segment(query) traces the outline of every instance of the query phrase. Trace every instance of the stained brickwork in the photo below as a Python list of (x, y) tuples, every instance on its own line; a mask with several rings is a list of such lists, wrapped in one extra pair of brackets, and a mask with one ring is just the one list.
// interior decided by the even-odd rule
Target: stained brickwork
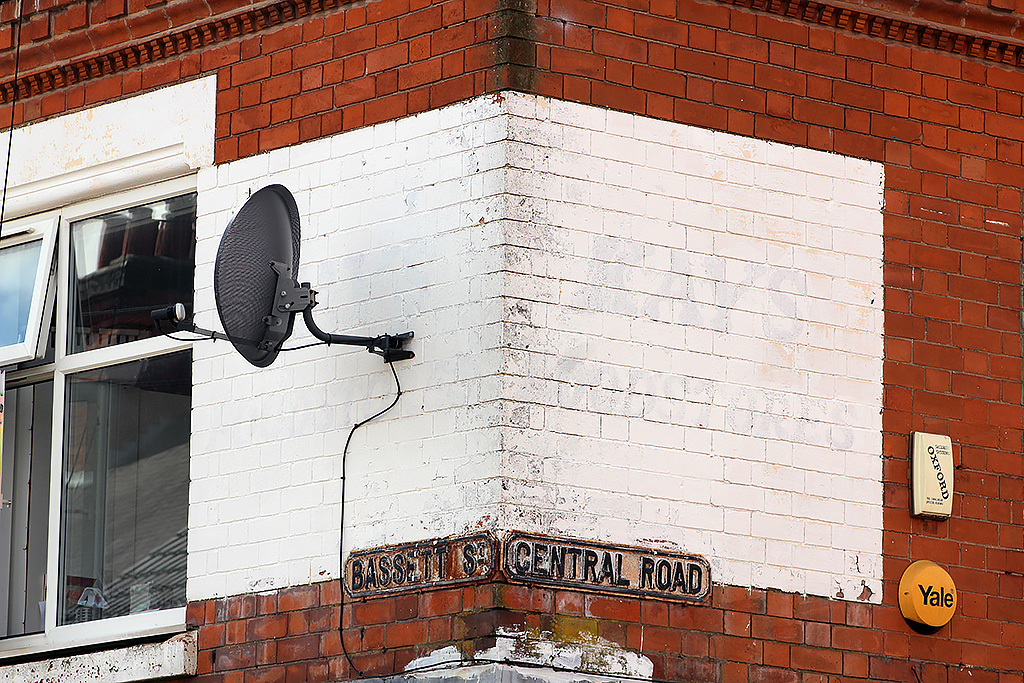
[(529, 643), (542, 644), (541, 634), (570, 641), (590, 640), (616, 644), (651, 661), (653, 679), (699, 682), (726, 681), (761, 681), (772, 683), (935, 680), (1004, 683), (1020, 679), (1019, 650), (1015, 643), (951, 647), (948, 639), (909, 631), (895, 607), (846, 603), (788, 593), (720, 586), (706, 605), (694, 606), (494, 583), (471, 587), (373, 599), (345, 605), (345, 656), (338, 635), (339, 583), (328, 582), (269, 593), (192, 603), (189, 609), (189, 625), (199, 629), (200, 667), (196, 683), (219, 683), (239, 680), (320, 681), (384, 675), (418, 665), (426, 655), (453, 646), (440, 661), (473, 663), (491, 661), (502, 638), (522, 640), (524, 646), (506, 662), (537, 665)]
[[(949, 566), (959, 585), (970, 587), (963, 603), (964, 621), (951, 624), (951, 641), (907, 641), (903, 656), (926, 656), (1017, 672), (1010, 636), (1021, 618), (1011, 606), (1021, 593), (1019, 534), (1024, 515), (1021, 499), (1021, 189), (1016, 176), (1021, 160), (1021, 71), (767, 16), (680, 3), (661, 7), (665, 15), (611, 4), (554, 2), (538, 21), (547, 44), (537, 48), (538, 89), (549, 94), (740, 133), (879, 160), (885, 164), (886, 347), (884, 433), (886, 508), (884, 528), (886, 595), (893, 595), (900, 572), (913, 558), (930, 557)], [(951, 521), (929, 522), (907, 517), (907, 438), (912, 429), (950, 433), (957, 446), (957, 470), (961, 485)], [(895, 629), (903, 625), (888, 616), (881, 622)]]

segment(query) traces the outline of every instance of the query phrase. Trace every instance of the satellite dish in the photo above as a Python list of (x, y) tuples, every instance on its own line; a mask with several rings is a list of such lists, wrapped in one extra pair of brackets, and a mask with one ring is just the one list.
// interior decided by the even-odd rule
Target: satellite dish
[(287, 311), (277, 312), (276, 303), (281, 296), (278, 285), (279, 278), (291, 279), (298, 270), (301, 238), (300, 223), (297, 206), (291, 193), (282, 185), (269, 185), (252, 194), (228, 225), (221, 239), (215, 265), (213, 282), (216, 305), (225, 333), (242, 356), (256, 367), (266, 367), (275, 360), (281, 345), (292, 333), (294, 315)]
[(401, 347), (414, 336), (412, 332), (374, 337), (331, 334), (320, 329), (312, 319), (312, 309), (317, 305), (316, 293), (308, 283), (299, 284), (294, 277), (298, 271), (301, 236), (299, 212), (293, 196), (285, 186), (274, 183), (252, 194), (229, 223), (222, 237), (214, 268), (214, 295), (219, 316), (225, 332), (219, 334), (185, 322), (185, 308), (180, 304), (152, 311), (152, 316), (157, 323), (166, 319), (174, 327), (229, 341), (244, 358), (256, 367), (268, 367), (276, 358), (283, 344), (292, 334), (295, 317), (299, 312), (312, 335), (325, 343), (362, 346), (379, 355), (387, 362), (412, 358), (414, 353)]

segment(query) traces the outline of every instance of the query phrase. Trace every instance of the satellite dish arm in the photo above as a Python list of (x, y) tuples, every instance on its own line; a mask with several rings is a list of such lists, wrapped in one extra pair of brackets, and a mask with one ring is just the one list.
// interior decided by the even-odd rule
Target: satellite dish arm
[[(385, 362), (410, 359), (414, 357), (414, 352), (402, 348), (407, 341), (413, 338), (413, 331), (395, 335), (383, 335), (375, 337), (332, 334), (324, 331), (316, 324), (312, 317), (312, 307), (316, 305), (315, 290), (311, 290), (307, 282), (296, 289), (306, 290), (302, 293), (305, 301), (301, 308), (305, 324), (314, 337), (328, 344), (339, 344), (365, 347), (368, 351), (382, 356)], [(222, 333), (198, 327), (192, 322), (186, 320), (186, 311), (183, 304), (177, 303), (171, 306), (151, 311), (151, 316), (157, 324), (166, 321), (175, 329), (199, 334), (210, 339), (221, 339), (244, 344), (248, 346), (259, 347), (259, 343), (248, 340), (239, 340)]]
[[(413, 332), (408, 332), (396, 335), (384, 335), (373, 337), (334, 334), (323, 331), (314, 321), (312, 315), (312, 308), (316, 305), (315, 290), (309, 289), (309, 304), (302, 308), (303, 319), (310, 333), (316, 338), (328, 344), (339, 344), (365, 347), (368, 351), (382, 356), (384, 361), (389, 363), (398, 360), (404, 360), (413, 358), (415, 354), (411, 351), (403, 348), (404, 343), (413, 338)], [(300, 286), (305, 289), (309, 288), (309, 283), (304, 283)]]
[(180, 303), (151, 311), (151, 315), (158, 327), (165, 320), (176, 330), (183, 330), (199, 334), (211, 339), (221, 339), (271, 352), (276, 356), (280, 346), (291, 334), (294, 317), (301, 310), (305, 324), (314, 337), (325, 343), (365, 347), (370, 352), (381, 356), (386, 363), (414, 358), (415, 353), (402, 347), (413, 337), (413, 332), (373, 337), (334, 334), (323, 331), (313, 320), (312, 310), (317, 304), (315, 290), (311, 289), (310, 283), (299, 284), (291, 276), (292, 267), (282, 262), (271, 261), (270, 267), (277, 276), (276, 301), (271, 312), (262, 319), (266, 327), (261, 341), (257, 342), (235, 338), (226, 334), (200, 328), (186, 319), (187, 313), (184, 305)]
[(316, 338), (328, 344), (337, 344), (359, 346), (364, 346), (371, 350), (375, 339), (370, 337), (347, 335), (328, 333), (319, 328), (313, 319), (311, 306), (303, 309), (303, 319), (311, 334)]

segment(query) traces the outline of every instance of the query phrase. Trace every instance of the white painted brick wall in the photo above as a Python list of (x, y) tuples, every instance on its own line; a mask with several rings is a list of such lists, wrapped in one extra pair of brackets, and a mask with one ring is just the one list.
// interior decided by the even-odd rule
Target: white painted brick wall
[[(246, 159), (200, 173), (197, 266), (197, 323), (218, 329), (212, 290), (212, 270), (222, 229), (250, 192), (273, 182), (287, 185), (295, 195), (304, 223), (299, 279), (310, 281), (320, 294), (315, 319), (324, 330), (356, 334), (415, 331), (417, 359), (397, 365), (405, 395), (393, 412), (357, 431), (350, 445), (346, 548), (456, 533), (493, 514), (499, 470), (499, 416), (501, 288), (498, 219), (502, 210), (503, 139), (507, 119), (489, 99), (477, 101)], [(337, 577), (342, 453), (350, 427), (388, 404), (394, 393), (394, 379), (379, 357), (351, 347), (319, 347), (282, 354), (268, 369), (253, 369), (225, 343), (195, 346), (188, 596), (193, 600)], [(313, 341), (299, 320), (289, 347)]]
[(531, 209), (509, 217), (510, 273), (505, 287), (509, 352), (503, 400), (529, 409), (530, 424), (505, 427), (507, 485), (499, 526), (623, 542), (651, 542), (707, 555), (717, 581), (857, 599), (870, 587), (872, 602), (881, 599), (882, 169), (877, 164), (561, 102), (514, 95), (506, 101), (511, 117), (509, 191)]
[[(711, 560), (716, 581), (857, 599), (866, 584), (877, 602), (881, 596), (881, 169), (879, 165), (571, 104), (507, 93), (502, 102), (484, 98), (200, 172), (197, 310), (200, 324), (218, 328), (210, 285), (219, 235), (249, 192), (272, 182), (285, 183), (295, 194), (304, 222), (301, 276), (321, 292), (317, 320), (325, 330), (372, 334), (415, 329), (417, 358), (397, 366), (406, 394), (393, 412), (357, 432), (350, 451), (345, 549), (449, 535), (470, 528), (534, 531), (700, 552)], [(188, 595), (196, 599), (337, 577), (341, 452), (350, 426), (389, 402), (394, 380), (379, 359), (357, 350), (320, 347), (284, 354), (267, 370), (254, 370), (222, 343), (196, 346)], [(300, 323), (290, 346), (310, 340)]]

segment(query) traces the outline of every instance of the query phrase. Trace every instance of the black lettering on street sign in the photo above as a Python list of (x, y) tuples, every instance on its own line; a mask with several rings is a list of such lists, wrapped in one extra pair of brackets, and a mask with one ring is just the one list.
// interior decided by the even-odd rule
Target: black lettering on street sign
[(524, 583), (545, 584), (580, 590), (689, 602), (703, 602), (711, 595), (711, 565), (700, 555), (676, 553), (659, 550), (513, 532), (504, 541), (502, 551), (504, 573), (509, 580)]
[(432, 540), (415, 543), (387, 546), (352, 552), (346, 560), (344, 583), (346, 594), (356, 598), (418, 590), (425, 590), (478, 581), (491, 577), (496, 567), (497, 542), (490, 533), (483, 533), (467, 536)]

